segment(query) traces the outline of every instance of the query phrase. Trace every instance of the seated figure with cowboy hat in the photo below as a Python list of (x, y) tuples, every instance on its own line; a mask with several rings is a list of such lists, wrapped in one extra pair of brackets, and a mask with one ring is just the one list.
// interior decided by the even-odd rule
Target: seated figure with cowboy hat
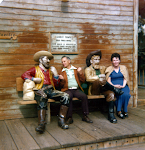
[(101, 94), (101, 93), (105, 95), (106, 101), (107, 101), (109, 105), (108, 106), (108, 120), (112, 123), (117, 123), (117, 120), (114, 115), (114, 102), (116, 99), (115, 94), (120, 95), (124, 92), (119, 89), (114, 87), (107, 82), (106, 81), (105, 73), (106, 67), (104, 66), (99, 65), (102, 55), (101, 51), (99, 49), (88, 54), (87, 59), (86, 57), (86, 62), (87, 68), (85, 70), (86, 81), (89, 83), (88, 95), (97, 95)]
[(34, 90), (35, 96), (35, 100), (37, 101), (38, 117), (38, 126), (34, 129), (39, 133), (43, 133), (45, 130), (45, 123), (46, 125), (45, 119), (47, 107), (47, 103), (48, 99), (49, 98), (57, 100), (59, 99), (61, 104), (60, 109), (58, 121), (58, 125), (62, 128), (64, 129), (68, 129), (68, 125), (65, 122), (65, 118), (67, 113), (69, 102), (69, 96), (67, 93), (56, 90), (55, 87), (59, 86), (60, 79), (59, 78), (56, 68), (52, 66), (50, 66), (50, 60), (53, 59), (53, 55), (47, 51), (39, 51), (35, 53), (33, 58), (34, 60), (35, 61), (39, 63), (37, 66), (31, 68), (21, 75), (22, 79), (27, 80), (27, 79), (31, 80), (35, 82), (35, 86)]

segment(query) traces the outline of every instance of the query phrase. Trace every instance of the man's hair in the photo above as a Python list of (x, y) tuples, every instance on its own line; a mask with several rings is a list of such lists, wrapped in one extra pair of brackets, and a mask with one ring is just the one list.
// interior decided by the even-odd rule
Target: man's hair
[(40, 59), (41, 60), (46, 56), (40, 56), (39, 61), (40, 63)]
[(66, 56), (62, 56), (61, 60), (64, 58), (66, 58), (71, 61), (70, 57)]
[(114, 57), (116, 58), (119, 58), (120, 61), (120, 54), (116, 53), (113, 53), (111, 56), (111, 62)]

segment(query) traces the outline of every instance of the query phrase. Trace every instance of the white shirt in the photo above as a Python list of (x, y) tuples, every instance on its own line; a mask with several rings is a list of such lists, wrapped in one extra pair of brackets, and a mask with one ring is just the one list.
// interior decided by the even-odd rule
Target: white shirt
[(77, 68), (71, 65), (71, 68), (70, 69), (64, 68), (63, 67), (62, 72), (65, 71), (66, 71), (67, 76), (68, 80), (68, 89), (77, 89), (78, 87), (77, 81), (76, 81), (74, 73), (74, 69), (78, 69)]

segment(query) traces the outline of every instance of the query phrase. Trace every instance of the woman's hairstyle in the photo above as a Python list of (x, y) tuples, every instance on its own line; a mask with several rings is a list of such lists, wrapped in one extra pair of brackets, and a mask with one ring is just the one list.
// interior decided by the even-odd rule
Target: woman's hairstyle
[(116, 58), (119, 58), (120, 61), (120, 55), (117, 53), (113, 53), (111, 56), (111, 62), (114, 57)]

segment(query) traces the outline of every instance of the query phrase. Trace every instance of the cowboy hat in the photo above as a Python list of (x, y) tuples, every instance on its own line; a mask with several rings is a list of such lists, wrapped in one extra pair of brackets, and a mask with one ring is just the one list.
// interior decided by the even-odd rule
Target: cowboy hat
[(47, 56), (50, 60), (53, 59), (53, 56), (50, 52), (46, 51), (39, 51), (35, 53), (33, 57), (34, 61), (39, 62), (39, 58), (42, 56)]
[(88, 55), (86, 59), (86, 63), (88, 68), (91, 64), (90, 61), (93, 55), (99, 55), (100, 56), (100, 60), (102, 55), (102, 54), (100, 50), (95, 50), (97, 51), (94, 51), (88, 54)]

